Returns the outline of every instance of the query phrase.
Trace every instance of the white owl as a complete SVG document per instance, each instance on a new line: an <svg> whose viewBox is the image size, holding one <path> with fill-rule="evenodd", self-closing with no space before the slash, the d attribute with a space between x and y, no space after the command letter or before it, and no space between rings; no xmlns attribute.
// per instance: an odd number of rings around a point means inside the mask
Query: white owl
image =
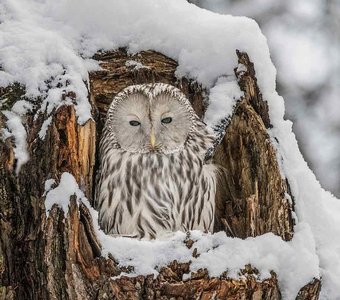
<svg viewBox="0 0 340 300"><path fill-rule="evenodd" d="M205 156L208 149L212 147L214 136L195 113L189 101L179 89L167 84L157 83L130 86L118 94L114 99L109 109L100 144L99 154L100 166L97 183L95 204L99 214L99 223L106 233L142 238L154 238L168 232L180 230L185 231L193 229L212 232L214 224L215 208L216 174L214 165L205 163Z"/></svg>

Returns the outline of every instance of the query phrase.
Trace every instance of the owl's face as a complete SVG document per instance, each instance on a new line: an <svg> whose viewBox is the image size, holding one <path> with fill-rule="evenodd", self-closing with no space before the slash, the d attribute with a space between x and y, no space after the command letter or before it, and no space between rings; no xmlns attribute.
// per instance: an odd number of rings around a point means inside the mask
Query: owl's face
<svg viewBox="0 0 340 300"><path fill-rule="evenodd" d="M115 137L116 141L123 150L136 153L172 153L182 149L188 137L189 132L194 124L195 116L192 109L188 107L188 102L179 101L175 95L167 92L155 93L143 90L138 92L138 88L136 91L131 93L124 97L114 104L114 109L111 114L109 122L111 122L110 130L112 130Z"/></svg>

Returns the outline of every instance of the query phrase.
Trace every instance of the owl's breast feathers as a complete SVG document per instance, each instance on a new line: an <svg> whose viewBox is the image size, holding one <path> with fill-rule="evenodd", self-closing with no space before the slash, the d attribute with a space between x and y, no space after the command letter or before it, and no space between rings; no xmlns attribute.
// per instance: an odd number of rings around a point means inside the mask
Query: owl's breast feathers
<svg viewBox="0 0 340 300"><path fill-rule="evenodd" d="M189 137L183 150L166 155L158 153L133 153L114 148L109 149L102 147L102 158L98 184L96 194L96 205L99 212L99 222L106 233L130 236L153 238L167 232L180 230L184 231L196 229L207 231L213 231L215 208L215 197L216 183L214 166L210 164L204 164L205 153L214 139L204 128L199 126L199 131Z"/></svg>

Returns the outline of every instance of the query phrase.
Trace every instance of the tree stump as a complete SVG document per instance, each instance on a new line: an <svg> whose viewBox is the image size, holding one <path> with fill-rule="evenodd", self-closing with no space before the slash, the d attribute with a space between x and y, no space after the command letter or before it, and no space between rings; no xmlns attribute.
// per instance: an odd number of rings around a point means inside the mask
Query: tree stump
<svg viewBox="0 0 340 300"><path fill-rule="evenodd" d="M38 118L33 118L41 102L24 118L30 159L21 169L19 174L15 174L14 141L10 139L0 142L0 239L1 243L0 262L1 281L0 296L4 299L228 299L282 299L275 272L267 280L260 280L256 270L249 265L239 272L244 275L239 280L231 279L226 274L217 278L210 278L206 270L199 270L186 280L182 280L183 274L188 274L190 262L182 263L175 261L161 269L158 276L144 276L112 278L122 273L114 257L105 258L101 254L101 246L93 228L91 215L87 207L71 197L67 216L57 204L53 206L47 218L45 207L45 181L52 178L58 182L63 171L71 173L89 200L93 200L95 176L98 165L96 150L108 107L115 95L124 88L133 84L160 82L172 84L183 91L200 117L204 116L207 105L206 92L197 82L175 76L177 62L155 51L146 51L129 56L124 49L97 54L93 57L101 62L102 70L90 74L89 100L93 109L93 119L80 126L77 122L74 105L65 105L52 112L52 121L43 140L37 137L43 123L47 118L47 114L40 114ZM212 159L226 170L218 183L216 231L224 230L231 236L242 238L257 236L271 231L287 242L293 235L293 205L286 197L290 195L289 184L281 175L274 146L267 132L271 125L266 102L262 98L257 84L253 65L246 54L238 52L239 63L246 67L234 71L244 95L238 102L228 123L225 134ZM6 109L10 109L14 102L24 94L24 86L15 85L0 89L0 97L8 97ZM296 299L317 299L322 284L315 279L302 288ZM6 117L0 113L0 128L5 126ZM77 95L67 94L75 100Z"/></svg>

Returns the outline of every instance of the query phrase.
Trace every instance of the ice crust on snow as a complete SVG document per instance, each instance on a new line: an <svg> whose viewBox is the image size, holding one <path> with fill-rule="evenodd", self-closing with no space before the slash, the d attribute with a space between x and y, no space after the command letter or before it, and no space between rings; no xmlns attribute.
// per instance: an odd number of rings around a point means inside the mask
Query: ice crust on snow
<svg viewBox="0 0 340 300"><path fill-rule="evenodd" d="M296 290L320 273L323 279L322 299L340 299L340 201L322 189L301 155L289 121L284 120L284 102L275 89L276 71L271 61L266 40L256 23L248 18L217 14L201 9L182 0L112 0L84 1L74 0L3 0L0 4L0 85L5 86L16 81L26 86L26 98L34 99L39 96L43 101L39 111L49 114L63 104L75 104L79 123L83 124L91 117L87 86L88 72L99 67L90 57L99 50L110 50L126 46L131 53L151 49L161 52L178 61L177 76L185 76L195 79L210 91L210 107L205 121L211 125L230 116L235 100L242 95L233 78L234 68L238 66L235 50L245 51L254 63L258 84L264 99L268 101L270 118L273 126L269 133L278 140L277 149L282 172L289 181L294 199L298 224L292 241L285 243L273 235L266 235L252 239L243 240L227 238L223 234L203 235L197 241L206 252L193 262L192 268L206 265L210 272L216 275L225 267L235 271L246 262L254 264L265 274L271 269L277 271L284 298L294 300ZM135 264L135 270L140 273L153 272L155 264L166 263L177 255L178 260L186 259L189 251L181 247L179 241L184 236L179 233L168 241L140 241L106 236L97 228L105 251L110 251L123 263ZM20 118L33 106L21 101L14 110L5 112L7 119L7 129L3 131L3 136L13 136L15 140L15 154L20 166L27 161L26 144L26 132ZM46 193L46 206L48 210L57 202L67 211L68 197L75 193L80 200L84 198L71 174L62 176L59 186ZM75 101L65 96L72 91L78 96ZM207 246L218 242L217 249L207 250ZM154 257L147 259L144 254L154 253ZM40 133L44 138L46 123ZM131 260L132 253L136 258Z"/></svg>

